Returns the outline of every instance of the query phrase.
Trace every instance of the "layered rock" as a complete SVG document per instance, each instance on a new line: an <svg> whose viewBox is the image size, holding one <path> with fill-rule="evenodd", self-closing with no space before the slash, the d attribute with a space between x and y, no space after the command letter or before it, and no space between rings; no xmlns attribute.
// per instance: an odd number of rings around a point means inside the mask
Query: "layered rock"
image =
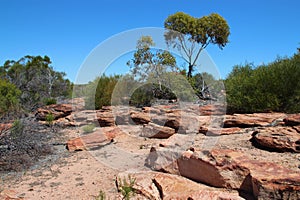
<svg viewBox="0 0 300 200"><path fill-rule="evenodd" d="M149 123L144 125L141 135L143 137L152 138L156 138L163 139L168 138L174 134L175 134L175 129L169 127L163 126L158 125L153 123Z"/></svg>
<svg viewBox="0 0 300 200"><path fill-rule="evenodd" d="M56 119L63 118L71 114L72 112L72 105L70 104L55 104L47 106L38 109L36 113L36 118L39 120L46 120L47 115L52 114L55 120Z"/></svg>
<svg viewBox="0 0 300 200"><path fill-rule="evenodd" d="M291 115L287 117L284 119L282 120L284 121L286 125L291 126L296 126L300 125L300 114L294 114L292 115Z"/></svg>
<svg viewBox="0 0 300 200"><path fill-rule="evenodd" d="M137 124L148 124L151 120L149 113L141 112L131 112L130 115L131 119Z"/></svg>
<svg viewBox="0 0 300 200"><path fill-rule="evenodd" d="M178 168L181 175L196 181L204 183L212 186L225 188L236 189L251 195L256 199L300 199L300 177L299 173L272 163L254 160L251 160L246 156L243 153L232 150L213 150L210 152L195 152L189 151L184 153L178 160Z"/></svg>
<svg viewBox="0 0 300 200"><path fill-rule="evenodd" d="M259 129L253 133L252 141L255 146L268 150L282 152L300 152L300 134L294 128L290 127L266 127L268 128Z"/></svg>
<svg viewBox="0 0 300 200"><path fill-rule="evenodd" d="M107 107L107 109L103 109L96 112L97 119L100 126L103 127L111 126L115 126L115 119L113 114L111 109L110 111Z"/></svg>
<svg viewBox="0 0 300 200"><path fill-rule="evenodd" d="M224 122L224 128L233 127L247 128L250 127L269 126L273 126L277 124L275 123L279 123L282 118L286 117L286 114L282 113L256 113L252 114L242 114L226 115L226 118Z"/></svg>

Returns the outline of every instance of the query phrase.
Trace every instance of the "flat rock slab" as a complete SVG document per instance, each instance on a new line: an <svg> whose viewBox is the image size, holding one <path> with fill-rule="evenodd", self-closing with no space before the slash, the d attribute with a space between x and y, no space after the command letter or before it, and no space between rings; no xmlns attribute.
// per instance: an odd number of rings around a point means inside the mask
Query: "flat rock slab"
<svg viewBox="0 0 300 200"><path fill-rule="evenodd" d="M143 137L154 138L165 139L170 137L171 136L175 134L175 129L169 127L163 126L158 125L153 123L148 123L150 124L145 124L143 128L141 136Z"/></svg>
<svg viewBox="0 0 300 200"><path fill-rule="evenodd" d="M253 144L258 147L268 150L282 152L295 152L300 153L300 134L294 128L290 127L266 127L268 128L259 129L253 133L252 140Z"/></svg>
<svg viewBox="0 0 300 200"><path fill-rule="evenodd" d="M113 138L114 138L120 133L120 129L118 128L106 127L108 128L102 128L98 129L94 132L74 139L69 140L67 143L67 149L71 152L75 151L79 151L86 150L98 147L109 144Z"/></svg>
<svg viewBox="0 0 300 200"><path fill-rule="evenodd" d="M282 119L286 117L286 114L282 113L254 113L252 114L242 114L226 115L226 118L224 122L224 127L226 128L231 127L235 127L246 128L251 127L268 126L272 124L273 123L277 123L276 120L278 120Z"/></svg>
<svg viewBox="0 0 300 200"><path fill-rule="evenodd" d="M205 151L199 151L195 152L189 151L184 152L178 160L178 168L181 175L190 179L207 184L212 186L225 188L236 189L251 195L256 199L300 199L300 176L299 172L288 169L276 164L272 163L255 160L250 160L246 155L241 152L227 149L217 149L219 150Z"/></svg>

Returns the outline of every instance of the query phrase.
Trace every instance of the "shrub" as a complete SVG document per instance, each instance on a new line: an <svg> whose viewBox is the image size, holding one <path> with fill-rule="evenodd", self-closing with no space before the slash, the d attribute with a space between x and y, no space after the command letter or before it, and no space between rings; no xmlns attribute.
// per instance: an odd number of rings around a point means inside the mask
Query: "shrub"
<svg viewBox="0 0 300 200"><path fill-rule="evenodd" d="M290 58L280 58L273 62L267 65L262 65L255 68L250 64L247 64L243 66L235 66L227 78L225 82L227 97L228 110L230 113L237 112L263 112L267 111L292 112L300 112L300 105L299 101L300 97L300 56L299 53Z"/></svg>
<svg viewBox="0 0 300 200"><path fill-rule="evenodd" d="M129 200L131 196L134 196L136 192L136 191L133 186L134 186L136 179L131 177L129 174L128 179L128 180L125 178L123 178L123 181L120 177L119 180L119 193L120 191L124 198L124 199Z"/></svg>
<svg viewBox="0 0 300 200"><path fill-rule="evenodd" d="M53 114L52 113L48 113L50 114L47 114L45 119L48 125L51 126L52 125L55 118Z"/></svg>
<svg viewBox="0 0 300 200"><path fill-rule="evenodd" d="M89 124L84 126L83 125L82 129L84 132L85 133L90 133L94 131L95 125L93 124Z"/></svg>
<svg viewBox="0 0 300 200"><path fill-rule="evenodd" d="M46 105L50 105L58 103L56 102L58 101L54 98L47 98L44 100L45 104Z"/></svg>
<svg viewBox="0 0 300 200"><path fill-rule="evenodd" d="M0 80L0 117L8 116L12 113L16 113L19 109L20 105L19 103L19 99L21 95L21 91L13 84L8 82L8 81L1 79Z"/></svg>
<svg viewBox="0 0 300 200"><path fill-rule="evenodd" d="M22 122L19 120L15 120L12 126L10 136L11 134L11 138L14 140L20 139L22 135L24 130L24 126Z"/></svg>

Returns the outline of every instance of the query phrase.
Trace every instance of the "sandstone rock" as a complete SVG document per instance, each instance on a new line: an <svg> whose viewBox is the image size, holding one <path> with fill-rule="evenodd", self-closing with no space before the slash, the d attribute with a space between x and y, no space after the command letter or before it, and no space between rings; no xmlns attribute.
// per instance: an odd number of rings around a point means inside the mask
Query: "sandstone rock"
<svg viewBox="0 0 300 200"><path fill-rule="evenodd" d="M54 117L54 119L57 119L65 117L71 114L72 112L72 105L68 104L54 104L52 105L46 106L42 108L39 108L36 113L36 118L39 120L45 120L47 115L50 114L52 114Z"/></svg>
<svg viewBox="0 0 300 200"><path fill-rule="evenodd" d="M260 129L258 130L253 133L252 137L252 141L254 145L268 150L282 152L296 152L300 153L300 134L294 129L290 127L266 127L268 128Z"/></svg>
<svg viewBox="0 0 300 200"><path fill-rule="evenodd" d="M225 115L226 111L225 110L225 106L221 105L217 105L209 104L210 105L201 106L198 108L200 112L200 115L208 116L213 115Z"/></svg>
<svg viewBox="0 0 300 200"><path fill-rule="evenodd" d="M181 118L179 114L170 113L166 113L164 114L160 114L152 117L152 122L159 125L164 126L166 126L175 129L177 132L179 128L180 128Z"/></svg>
<svg viewBox="0 0 300 200"><path fill-rule="evenodd" d="M151 121L149 113L139 112L131 112L130 115L132 120L137 124L147 124Z"/></svg>
<svg viewBox="0 0 300 200"><path fill-rule="evenodd" d="M192 145L193 139L188 135L178 134L174 134L167 139L160 142L159 146L162 147L174 148L175 147L186 147Z"/></svg>
<svg viewBox="0 0 300 200"><path fill-rule="evenodd" d="M221 189L209 187L192 181L180 176L174 175L155 172L128 172L124 172L118 175L117 184L118 186L122 185L121 180L130 177L134 178L135 180L133 187L137 192L148 199L161 200L191 199L195 199L224 200L242 200L243 198L239 196L237 192L233 191L226 191Z"/></svg>
<svg viewBox="0 0 300 200"><path fill-rule="evenodd" d="M156 114L160 114L161 113L160 109L159 109L152 107L144 107L142 108L143 112L147 113Z"/></svg>
<svg viewBox="0 0 300 200"><path fill-rule="evenodd" d="M170 173L179 175L180 174L178 168L177 161L178 159L181 155L182 149L177 147L178 148L163 148L159 147L159 148L152 147L148 156L145 161L145 166L151 168L152 170Z"/></svg>
<svg viewBox="0 0 300 200"><path fill-rule="evenodd" d="M96 114L98 122L101 127L111 126L115 126L115 119L113 115L112 111L107 111L108 109L107 107L106 110L101 110L97 111L97 114Z"/></svg>
<svg viewBox="0 0 300 200"><path fill-rule="evenodd" d="M224 126L225 128L234 127L246 128L250 127L265 126L269 126L276 122L276 120L278 120L285 117L287 115L283 113L255 113L253 114L242 114L226 115L226 118L224 122Z"/></svg>
<svg viewBox="0 0 300 200"><path fill-rule="evenodd" d="M222 128L218 129L214 128L200 127L199 133L201 133L209 136L216 135L214 136L223 135L239 134L243 133L243 130L242 129L238 127L226 128Z"/></svg>
<svg viewBox="0 0 300 200"><path fill-rule="evenodd" d="M12 123L7 123L3 124L0 124L0 135L3 131L4 132L8 130L12 127Z"/></svg>
<svg viewBox="0 0 300 200"><path fill-rule="evenodd" d="M120 130L117 128L101 128L94 132L89 134L73 139L69 140L67 143L67 149L72 152L75 151L79 151L86 150L94 148L103 146L109 144L112 140L114 138L120 133Z"/></svg>
<svg viewBox="0 0 300 200"><path fill-rule="evenodd" d="M232 150L222 150L213 150L210 152L193 152L189 151L184 153L180 159L178 159L178 168L181 175L191 179L197 181L213 186L240 190L251 195L256 199L290 199L300 199L300 177L299 173L272 163L254 160L251 160L246 156L243 153Z"/></svg>
<svg viewBox="0 0 300 200"><path fill-rule="evenodd" d="M300 114L295 114L291 115L283 119L283 121L284 121L286 125L291 126L295 126L300 125Z"/></svg>
<svg viewBox="0 0 300 200"><path fill-rule="evenodd" d="M162 126L152 123L147 123L149 124L145 124L143 130L141 134L142 137L155 138L163 139L168 138L174 134L175 134L175 130L172 128L164 126Z"/></svg>

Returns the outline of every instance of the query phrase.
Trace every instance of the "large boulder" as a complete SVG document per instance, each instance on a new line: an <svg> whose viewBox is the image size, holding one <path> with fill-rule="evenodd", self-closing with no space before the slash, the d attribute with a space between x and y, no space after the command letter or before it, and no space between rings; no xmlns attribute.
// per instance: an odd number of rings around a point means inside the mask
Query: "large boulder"
<svg viewBox="0 0 300 200"><path fill-rule="evenodd" d="M180 176L155 172L135 172L137 173L129 172L124 172L119 174L116 180L117 185L120 190L122 185L122 180L126 180L129 181L129 177L133 180L135 180L132 187L140 197L136 199L138 199L143 197L147 199L160 200L189 199L195 199L224 200L242 200L243 198L239 196L238 192L234 191L227 191L217 188L209 187L205 185L197 183Z"/></svg>
<svg viewBox="0 0 300 200"><path fill-rule="evenodd" d="M300 135L294 128L288 127L265 127L267 128L259 129L253 133L252 141L255 146L268 150L280 152L296 152L300 153Z"/></svg>
<svg viewBox="0 0 300 200"><path fill-rule="evenodd" d="M219 150L191 152L193 151L184 152L178 160L178 168L181 175L190 179L207 184L212 186L232 189L236 189L253 197L256 199L282 199L286 200L291 199L300 199L300 177L299 173L273 163L266 162L250 159L242 153L237 151L226 149L219 149Z"/></svg>
<svg viewBox="0 0 300 200"><path fill-rule="evenodd" d="M242 114L226 115L226 118L224 122L224 128L235 127L245 128L252 127L270 126L274 126L281 121L285 116L286 118L286 114L282 113L254 113L252 114Z"/></svg>

